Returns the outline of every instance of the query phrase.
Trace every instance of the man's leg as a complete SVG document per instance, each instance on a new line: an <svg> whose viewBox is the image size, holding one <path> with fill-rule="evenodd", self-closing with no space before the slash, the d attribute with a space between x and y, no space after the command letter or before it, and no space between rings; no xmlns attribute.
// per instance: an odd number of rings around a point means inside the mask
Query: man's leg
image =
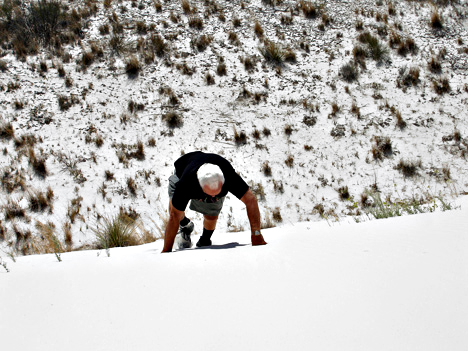
<svg viewBox="0 0 468 351"><path fill-rule="evenodd" d="M198 246L196 247L210 246L211 244L211 237L216 227L217 219L218 221L218 216L214 216L204 215L203 229L203 233L196 245Z"/></svg>

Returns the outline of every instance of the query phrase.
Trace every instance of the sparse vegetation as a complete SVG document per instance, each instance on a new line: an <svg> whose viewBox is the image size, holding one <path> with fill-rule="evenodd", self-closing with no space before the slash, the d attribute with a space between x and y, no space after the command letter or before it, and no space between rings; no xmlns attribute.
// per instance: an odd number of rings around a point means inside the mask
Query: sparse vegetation
<svg viewBox="0 0 468 351"><path fill-rule="evenodd" d="M397 165L396 164L395 169L399 170L405 177L413 177L417 175L418 174L417 170L422 167L422 164L420 160L414 161L407 160L401 159Z"/></svg>
<svg viewBox="0 0 468 351"><path fill-rule="evenodd" d="M393 149L391 139L388 137L374 136L373 139L372 154L374 159L377 160L383 160L385 156L386 157L389 157L393 155Z"/></svg>
<svg viewBox="0 0 468 351"><path fill-rule="evenodd" d="M122 208L120 216L136 220L164 198L166 174L172 172L174 158L196 149L218 153L234 163L242 176L258 176L251 185L262 199L270 224L287 215L288 220L309 220L312 213L339 220L339 216L380 211L371 193L365 193L355 202L347 187L375 176L372 193L385 197L384 207L418 210L415 200L389 200L403 188L404 196L422 184L456 195L464 192L468 146L463 108L468 88L464 75L468 50L462 22L466 5L450 0L386 2L382 0L370 3L265 0L234 3L210 1L79 1L68 4L55 0L0 0L0 199L0 244L20 254L74 250L72 233L88 234L91 217L99 220L113 208ZM406 160L419 154L421 161ZM229 227L246 227L241 221ZM294 208L293 198L302 208ZM53 234L62 248L55 246Z"/></svg>

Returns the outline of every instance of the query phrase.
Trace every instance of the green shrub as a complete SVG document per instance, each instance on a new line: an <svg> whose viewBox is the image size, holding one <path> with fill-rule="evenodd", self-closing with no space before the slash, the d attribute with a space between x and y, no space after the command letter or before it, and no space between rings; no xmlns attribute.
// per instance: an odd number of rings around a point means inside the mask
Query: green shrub
<svg viewBox="0 0 468 351"><path fill-rule="evenodd" d="M384 59L388 55L388 51L381 43L378 38L373 36L373 35L366 31L367 32L361 33L358 37L358 41L362 43L367 45L367 55L376 61L380 61Z"/></svg>
<svg viewBox="0 0 468 351"><path fill-rule="evenodd" d="M358 68L357 68L355 63L354 62L350 62L348 63L343 65L340 69L339 73L342 78L346 81L351 83L358 79L359 73Z"/></svg>
<svg viewBox="0 0 468 351"><path fill-rule="evenodd" d="M103 218L101 223L99 223L97 227L93 229L93 231L96 237L96 247L99 249L108 249L114 247L122 247L138 245L143 243L138 231L135 221L124 215L120 214L110 218Z"/></svg>
<svg viewBox="0 0 468 351"><path fill-rule="evenodd" d="M260 53L261 53L266 60L266 61L276 65L282 65L284 62L285 56L285 52L281 46L280 45L270 41L266 41L263 47L259 48Z"/></svg>

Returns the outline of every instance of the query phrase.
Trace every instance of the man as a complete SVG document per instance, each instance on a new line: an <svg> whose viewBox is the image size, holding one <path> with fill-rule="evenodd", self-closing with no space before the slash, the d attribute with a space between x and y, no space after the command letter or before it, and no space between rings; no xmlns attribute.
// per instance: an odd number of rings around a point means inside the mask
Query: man
<svg viewBox="0 0 468 351"><path fill-rule="evenodd" d="M260 231L260 213L255 195L251 191L246 183L235 171L231 164L224 158L218 155L198 151L184 155L174 162L175 172L169 179L169 220L165 232L163 252L171 252L177 233L180 231L179 248L192 247L190 236L194 226L192 221L184 215L186 207L190 201L190 209L204 214L203 232L196 246L202 247L211 245L211 237L215 229L218 217L226 195L230 192L245 204L247 213L251 228L251 239L252 245L265 245L266 243Z"/></svg>

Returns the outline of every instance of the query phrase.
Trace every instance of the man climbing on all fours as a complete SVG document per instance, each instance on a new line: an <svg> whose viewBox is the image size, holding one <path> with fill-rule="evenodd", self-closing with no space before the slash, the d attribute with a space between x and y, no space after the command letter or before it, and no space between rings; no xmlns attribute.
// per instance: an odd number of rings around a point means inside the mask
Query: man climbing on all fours
<svg viewBox="0 0 468 351"><path fill-rule="evenodd" d="M203 232L196 246L202 247L211 245L211 237L215 229L218 217L226 195L230 192L246 204L246 209L251 228L251 241L253 246L266 244L260 230L260 213L255 195L251 191L246 183L235 171L229 161L218 155L198 151L184 155L175 161L175 173L169 177L169 220L165 232L163 252L171 252L177 233L180 231L179 248L187 248L192 246L190 235L194 227L193 222L185 216L185 209L190 200L190 209L204 214Z"/></svg>

